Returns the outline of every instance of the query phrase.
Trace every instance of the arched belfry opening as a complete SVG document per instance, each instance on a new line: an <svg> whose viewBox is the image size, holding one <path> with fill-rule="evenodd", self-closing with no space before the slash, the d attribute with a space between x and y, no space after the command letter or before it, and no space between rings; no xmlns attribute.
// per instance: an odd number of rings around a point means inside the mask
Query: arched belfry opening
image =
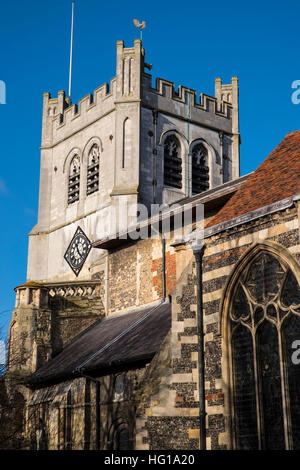
<svg viewBox="0 0 300 470"><path fill-rule="evenodd" d="M69 171L68 188L68 204L70 204L79 200L80 180L80 158L78 154L76 154L72 159L70 163Z"/></svg>
<svg viewBox="0 0 300 470"><path fill-rule="evenodd" d="M198 143L193 147L192 152L192 195L197 194L209 189L209 175L208 156L208 152L206 148L202 143Z"/></svg>
<svg viewBox="0 0 300 470"><path fill-rule="evenodd" d="M182 188L182 169L181 146L179 140L174 134L170 134L172 135L167 136L164 142L164 185L167 186L180 189Z"/></svg>
<svg viewBox="0 0 300 470"><path fill-rule="evenodd" d="M91 194L99 190L99 173L100 155L100 151L98 143L94 143L91 148L88 155L87 179L87 195Z"/></svg>

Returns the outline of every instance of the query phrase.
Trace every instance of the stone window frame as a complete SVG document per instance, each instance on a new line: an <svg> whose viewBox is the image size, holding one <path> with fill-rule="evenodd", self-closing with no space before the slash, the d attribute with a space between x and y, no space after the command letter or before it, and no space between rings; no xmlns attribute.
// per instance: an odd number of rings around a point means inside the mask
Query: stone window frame
<svg viewBox="0 0 300 470"><path fill-rule="evenodd" d="M124 373L120 373L114 377L113 392L113 402L120 402L124 401L125 397L126 385L126 377ZM122 380L122 384L123 388L122 391L117 391L117 385L121 378Z"/></svg>
<svg viewBox="0 0 300 470"><path fill-rule="evenodd" d="M82 173L82 153L81 151L77 146L70 151L65 159L63 167L63 173L66 174L65 183L66 187L65 191L66 197L66 206L70 206L79 202L81 195ZM71 202L69 201L70 189L70 170L73 159L77 157L75 156L78 156L80 164L79 177L78 184L79 182L78 193L78 197L72 201Z"/></svg>
<svg viewBox="0 0 300 470"><path fill-rule="evenodd" d="M174 190L182 193L186 194L186 164L188 152L188 143L186 137L180 132L176 129L168 129L161 134L159 141L159 146L161 147L162 163L162 174L163 188ZM164 177L164 151L165 141L172 136L176 137L179 142L180 146L181 170L181 188L170 186L165 184Z"/></svg>
<svg viewBox="0 0 300 470"><path fill-rule="evenodd" d="M265 240L257 242L246 250L246 251L235 266L227 280L221 301L219 322L218 327L219 329L218 334L222 336L223 348L221 368L222 370L222 379L224 394L224 409L225 429L224 442L226 441L228 448L237 449L237 441L235 433L235 415L233 391L234 389L232 363L232 353L230 333L230 312L233 298L237 284L241 276L248 266L259 253L264 252L269 253L286 265L287 269L291 271L300 286L300 267L297 261L285 247L274 242ZM286 416L284 419L286 448L289 448L291 437L291 423L286 422ZM262 418L257 410L257 418L260 422ZM284 380L286 383L287 379L285 376Z"/></svg>
<svg viewBox="0 0 300 470"><path fill-rule="evenodd" d="M101 186L101 177L103 174L103 148L102 141L99 137L95 136L90 139L85 146L82 154L83 174L82 176L84 188L84 197L88 197L94 195L98 193ZM88 165L89 161L89 155L91 150L96 144L99 149L100 154L99 158L98 173L98 187L94 191L88 192L88 173L89 169Z"/></svg>
<svg viewBox="0 0 300 470"><path fill-rule="evenodd" d="M118 419L112 423L108 434L109 438L108 445L109 450L119 450L119 436L122 431L127 431L128 433L128 445L129 449L126 450L133 450L135 446L134 447L134 442L133 433L131 427L128 422L124 421L124 419L120 418Z"/></svg>
<svg viewBox="0 0 300 470"><path fill-rule="evenodd" d="M216 161L216 154L214 149L205 139L201 138L195 138L191 143L189 149L189 168L190 166L189 174L191 190L191 195L199 194L197 193L192 191L193 180L192 161L192 156L194 148L199 145L202 145L205 149L207 153L207 157L208 175L209 176L208 181L208 188L205 190L208 190L212 188L213 165L213 161Z"/></svg>

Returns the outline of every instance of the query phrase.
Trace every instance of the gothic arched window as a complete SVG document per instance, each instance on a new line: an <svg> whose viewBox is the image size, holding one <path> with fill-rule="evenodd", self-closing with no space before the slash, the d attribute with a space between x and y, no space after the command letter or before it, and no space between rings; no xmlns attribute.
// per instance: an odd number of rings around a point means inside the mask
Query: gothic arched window
<svg viewBox="0 0 300 470"><path fill-rule="evenodd" d="M109 450L133 450L133 442L130 431L129 432L128 424L124 423L120 423L122 424L114 424L111 431L111 439L109 442Z"/></svg>
<svg viewBox="0 0 300 470"><path fill-rule="evenodd" d="M99 144L94 144L91 148L88 155L87 181L87 195L91 194L99 190L99 173L100 153Z"/></svg>
<svg viewBox="0 0 300 470"><path fill-rule="evenodd" d="M240 275L233 291L229 314L229 327L230 337L233 421L235 447L239 449L300 449L300 364L295 363L293 342L300 339L300 290L296 278L285 262L267 251L260 251Z"/></svg>
<svg viewBox="0 0 300 470"><path fill-rule="evenodd" d="M164 145L164 185L181 189L182 187L182 161L180 153L180 149L181 149L179 141L175 135L171 135L166 138Z"/></svg>
<svg viewBox="0 0 300 470"><path fill-rule="evenodd" d="M72 159L70 165L69 171L68 192L68 204L70 204L74 202L79 200L80 178L80 159L79 155L75 155Z"/></svg>
<svg viewBox="0 0 300 470"><path fill-rule="evenodd" d="M199 144L195 145L192 151L192 194L197 194L209 189L209 175L208 158L208 154L207 150L203 144L199 143Z"/></svg>
<svg viewBox="0 0 300 470"><path fill-rule="evenodd" d="M132 450L132 446L131 444L129 430L126 428L122 428L117 431L116 441L117 446L116 447L117 450Z"/></svg>

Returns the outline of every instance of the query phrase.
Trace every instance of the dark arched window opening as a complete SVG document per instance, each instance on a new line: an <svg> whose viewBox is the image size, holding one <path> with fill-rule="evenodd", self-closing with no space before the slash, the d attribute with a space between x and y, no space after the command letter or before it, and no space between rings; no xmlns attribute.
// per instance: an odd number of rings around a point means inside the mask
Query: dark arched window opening
<svg viewBox="0 0 300 470"><path fill-rule="evenodd" d="M91 194L99 190L99 173L100 153L99 146L95 143L91 148L88 155L87 181L87 195Z"/></svg>
<svg viewBox="0 0 300 470"><path fill-rule="evenodd" d="M130 438L129 430L127 428L123 428L117 431L117 450L132 450L132 446Z"/></svg>
<svg viewBox="0 0 300 470"><path fill-rule="evenodd" d="M208 154L207 149L201 143L194 146L192 153L192 194L197 194L209 189L209 175L208 158Z"/></svg>
<svg viewBox="0 0 300 470"><path fill-rule="evenodd" d="M69 172L68 191L68 204L70 204L74 202L79 200L80 178L80 159L79 155L75 155L71 161L70 166Z"/></svg>
<svg viewBox="0 0 300 470"><path fill-rule="evenodd" d="M114 393L113 400L116 401L120 401L124 400L125 384L125 379L124 375L118 375L115 379L114 389Z"/></svg>
<svg viewBox="0 0 300 470"><path fill-rule="evenodd" d="M233 292L229 316L230 328L232 384L233 426L235 447L239 449L300 449L300 402L299 398L300 380L300 365L295 363L293 345L294 341L300 339L300 292L297 280L286 263L267 251L263 251L254 257L250 264L242 272Z"/></svg>
<svg viewBox="0 0 300 470"><path fill-rule="evenodd" d="M109 450L133 450L133 441L129 430L127 426L123 424L116 426L118 427L113 430L112 438L110 442L109 443Z"/></svg>
<svg viewBox="0 0 300 470"><path fill-rule="evenodd" d="M180 144L178 139L173 135L167 137L164 143L164 185L172 187L182 189L182 161L180 153Z"/></svg>

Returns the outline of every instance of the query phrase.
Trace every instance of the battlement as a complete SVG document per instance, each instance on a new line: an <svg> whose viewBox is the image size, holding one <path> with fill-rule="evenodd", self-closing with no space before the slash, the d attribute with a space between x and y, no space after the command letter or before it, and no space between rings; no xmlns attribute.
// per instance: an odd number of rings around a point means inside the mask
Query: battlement
<svg viewBox="0 0 300 470"><path fill-rule="evenodd" d="M149 92L174 101L199 109L219 115L228 119L231 119L233 106L232 98L235 91L236 77L233 77L231 84L222 85L222 92L215 97L210 96L204 93L200 93L198 101L197 100L197 91L193 89L180 85L179 84L177 92L175 88L175 83L161 78L157 78L155 88L152 88L152 75L143 72L143 81L145 93L143 97L147 102L147 95ZM216 81L218 84L221 79L217 78Z"/></svg>
<svg viewBox="0 0 300 470"><path fill-rule="evenodd" d="M209 119L207 114L217 117L222 129L223 121L227 132L232 126L233 115L238 120L238 87L237 78L233 76L231 84L223 84L220 78L215 79L215 98L203 93L199 94L193 89L180 85L176 91L174 82L160 78L156 78L156 86L152 89L152 76L144 71L144 67L149 67L144 61L145 53L140 40L134 40L134 47L125 48L123 41L117 41L117 75L110 82L110 86L106 83L97 88L93 94L89 94L80 99L78 104L71 104L64 91L58 91L58 98L51 98L50 93L44 93L42 146L51 146L98 119L114 111L117 103L140 101L142 105L150 106L159 110L169 112L176 115L180 114L183 118L194 119L199 122Z"/></svg>
<svg viewBox="0 0 300 470"><path fill-rule="evenodd" d="M51 134L52 138L52 144L61 138L65 138L67 134L71 131L73 132L80 129L84 125L97 119L113 110L116 96L115 90L116 88L116 77L110 81L110 86L106 83L96 89L93 94L88 94L79 100L78 104L70 104L69 98L66 98L64 91L59 92L58 98L51 98L50 93L44 93L44 112L43 129L46 125L48 129L47 134ZM63 106L59 106L59 97L62 97Z"/></svg>

